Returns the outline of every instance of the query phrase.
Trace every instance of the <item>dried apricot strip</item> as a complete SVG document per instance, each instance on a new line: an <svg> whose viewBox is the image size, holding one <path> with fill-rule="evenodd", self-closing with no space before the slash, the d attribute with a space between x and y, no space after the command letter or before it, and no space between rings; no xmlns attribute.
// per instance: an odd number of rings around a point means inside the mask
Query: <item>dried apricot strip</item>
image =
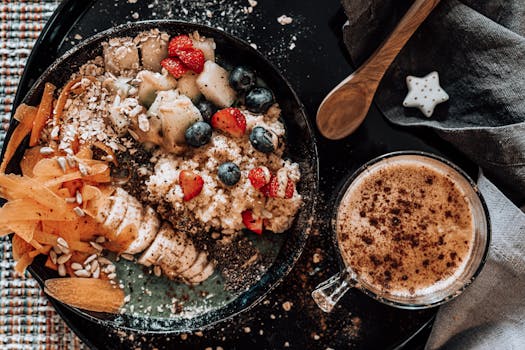
<svg viewBox="0 0 525 350"><path fill-rule="evenodd" d="M51 115L53 106L54 92L56 88L53 84L46 82L42 98L37 112L33 124L30 139L29 145L32 147L38 144L41 132L44 128L47 121Z"/></svg>
<svg viewBox="0 0 525 350"><path fill-rule="evenodd" d="M44 290L46 294L68 305L82 309L91 311L100 312L117 313L124 303L124 293L121 289L114 286L107 280L88 278L58 278L46 280Z"/></svg>

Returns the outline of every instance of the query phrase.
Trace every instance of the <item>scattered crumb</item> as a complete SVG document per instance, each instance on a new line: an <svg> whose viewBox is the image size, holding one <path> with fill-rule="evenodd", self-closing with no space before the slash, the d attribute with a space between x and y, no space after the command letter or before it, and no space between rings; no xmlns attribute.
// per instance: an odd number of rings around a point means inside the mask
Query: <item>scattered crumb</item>
<svg viewBox="0 0 525 350"><path fill-rule="evenodd" d="M252 7L256 7L258 3L257 1L253 0L248 0L249 5Z"/></svg>
<svg viewBox="0 0 525 350"><path fill-rule="evenodd" d="M251 332L251 328L249 327L244 327L244 329L243 329L245 333L250 333Z"/></svg>
<svg viewBox="0 0 525 350"><path fill-rule="evenodd" d="M284 347L290 347L290 344L287 340L284 344Z"/></svg>
<svg viewBox="0 0 525 350"><path fill-rule="evenodd" d="M131 16L133 19L138 19L139 17L139 16L138 12L133 12Z"/></svg>
<svg viewBox="0 0 525 350"><path fill-rule="evenodd" d="M293 22L293 18L292 18L284 14L277 18L278 23L282 25L287 25L292 23Z"/></svg>
<svg viewBox="0 0 525 350"><path fill-rule="evenodd" d="M289 311L290 311L293 305L294 304L288 301L287 301L283 303L282 306L283 309L288 312Z"/></svg>
<svg viewBox="0 0 525 350"><path fill-rule="evenodd" d="M128 0L127 2L131 4L133 4L137 3L138 0Z"/></svg>
<svg viewBox="0 0 525 350"><path fill-rule="evenodd" d="M182 340L187 340L188 336L186 333L184 333L180 334L181 341Z"/></svg>
<svg viewBox="0 0 525 350"><path fill-rule="evenodd" d="M74 35L74 39L77 40L81 40L82 38L82 36L81 35L77 33L77 34Z"/></svg>
<svg viewBox="0 0 525 350"><path fill-rule="evenodd" d="M202 331L198 331L194 333L195 335L199 337L203 337L203 332Z"/></svg>

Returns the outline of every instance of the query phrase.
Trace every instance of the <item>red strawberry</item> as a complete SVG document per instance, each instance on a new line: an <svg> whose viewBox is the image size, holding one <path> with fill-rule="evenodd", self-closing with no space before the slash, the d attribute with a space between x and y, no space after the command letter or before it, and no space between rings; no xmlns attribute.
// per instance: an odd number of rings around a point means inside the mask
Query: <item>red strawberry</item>
<svg viewBox="0 0 525 350"><path fill-rule="evenodd" d="M183 191L184 195L184 201L188 201L198 195L202 190L204 182L201 176L190 171L186 170L182 170L179 175L179 183Z"/></svg>
<svg viewBox="0 0 525 350"><path fill-rule="evenodd" d="M169 57L176 57L179 55L175 52L178 50L181 50L193 48L193 43L189 36L185 35L178 35L180 36L173 37L170 41L168 47L168 53Z"/></svg>
<svg viewBox="0 0 525 350"><path fill-rule="evenodd" d="M176 50L176 54L179 59L191 70L198 74L202 72L204 68L205 58L202 50L191 47L190 48L180 49Z"/></svg>
<svg viewBox="0 0 525 350"><path fill-rule="evenodd" d="M257 167L250 170L248 177L252 185L255 189L260 189L265 185L269 183L271 178L271 174L268 168L264 166L260 166L262 167Z"/></svg>
<svg viewBox="0 0 525 350"><path fill-rule="evenodd" d="M269 192L270 194L270 183L267 184L263 186L259 189L260 191L265 197L269 197L270 196Z"/></svg>
<svg viewBox="0 0 525 350"><path fill-rule="evenodd" d="M288 178L288 180L285 192L285 199L289 199L292 198L295 190L295 185L293 181Z"/></svg>
<svg viewBox="0 0 525 350"><path fill-rule="evenodd" d="M246 128L246 121L245 117L239 109L231 107L217 111L213 116L212 115L211 124L213 128L221 130L235 137L240 137L245 134Z"/></svg>
<svg viewBox="0 0 525 350"><path fill-rule="evenodd" d="M247 229L257 234L262 234L263 230L263 219L261 218L255 219L251 210L246 210L241 213L243 223Z"/></svg>
<svg viewBox="0 0 525 350"><path fill-rule="evenodd" d="M186 73L188 69L187 68L182 62L179 58L170 57L163 59L161 62L162 67L163 67L174 77L178 79L179 78Z"/></svg>
<svg viewBox="0 0 525 350"><path fill-rule="evenodd" d="M282 169L277 172L277 175L272 175L268 188L268 196L275 198L281 198L288 199L293 197L295 186L294 182L288 178L287 173L285 169Z"/></svg>

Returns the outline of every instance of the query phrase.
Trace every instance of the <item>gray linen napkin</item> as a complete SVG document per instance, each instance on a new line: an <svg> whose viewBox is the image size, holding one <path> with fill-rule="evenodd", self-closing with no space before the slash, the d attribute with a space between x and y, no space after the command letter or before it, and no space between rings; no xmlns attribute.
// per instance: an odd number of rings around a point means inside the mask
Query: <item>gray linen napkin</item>
<svg viewBox="0 0 525 350"><path fill-rule="evenodd" d="M389 120L397 125L417 127L430 127L439 135L482 167L489 178L496 180L519 202L525 198L525 2L518 0L467 1L443 0L404 48L385 76L374 101ZM481 175L478 184L487 202L492 220L493 239L487 265L473 285L458 298L440 309L426 349L525 349L525 215L496 188L488 179ZM359 65L369 56L392 29L410 5L412 1L360 0L342 0L348 20L344 27L344 39L354 62ZM438 106L429 120L417 110L403 108L402 103L407 91L405 80L406 75L423 76L435 70L439 71L441 84L450 96L449 102Z"/></svg>

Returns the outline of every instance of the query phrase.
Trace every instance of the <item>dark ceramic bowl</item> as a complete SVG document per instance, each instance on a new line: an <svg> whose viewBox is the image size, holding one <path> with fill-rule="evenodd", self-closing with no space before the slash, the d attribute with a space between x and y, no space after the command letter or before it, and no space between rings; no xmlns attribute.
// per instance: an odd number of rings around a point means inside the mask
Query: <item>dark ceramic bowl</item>
<svg viewBox="0 0 525 350"><path fill-rule="evenodd" d="M105 31L88 39L68 52L52 64L35 83L23 100L25 104L36 105L39 101L45 82L51 82L58 86L65 85L71 74L87 61L102 53L101 43L112 37L135 36L141 31L157 28L172 35L187 33L197 30L205 36L214 38L217 44L217 61L225 65L245 64L254 68L262 79L273 91L282 109L282 117L287 129L287 149L284 156L300 164L302 178L297 189L304 199L304 203L299 211L292 227L283 234L263 236L257 243L260 249L272 262L262 277L245 291L235 294L220 289L220 278L217 274L202 286L191 288L166 279L149 276L135 278L131 284L124 280L126 292L132 296L132 304L143 298L142 303L146 305L150 302L154 310L150 315L140 311L135 314L125 313L121 315L103 313L89 312L66 306L83 317L109 327L156 333L181 333L208 327L215 323L229 318L254 306L288 274L301 254L314 220L314 211L318 190L318 159L314 135L301 103L290 85L271 63L247 43L224 32L207 26L175 21L150 21L127 24ZM155 312L156 305L170 300L183 295L189 299L186 304L189 310L175 316L160 312ZM44 259L36 259L29 269L33 277L42 285L46 279L57 277L55 272L44 267ZM21 148L7 168L7 172L20 173L19 165L23 152L27 145ZM135 264L128 264L121 261L120 269L130 268L132 275L138 276L144 272ZM149 299L143 295L137 295L142 287L150 289L153 295ZM201 293L206 288L213 290L212 297L203 298ZM17 122L13 120L6 138L6 145Z"/></svg>

